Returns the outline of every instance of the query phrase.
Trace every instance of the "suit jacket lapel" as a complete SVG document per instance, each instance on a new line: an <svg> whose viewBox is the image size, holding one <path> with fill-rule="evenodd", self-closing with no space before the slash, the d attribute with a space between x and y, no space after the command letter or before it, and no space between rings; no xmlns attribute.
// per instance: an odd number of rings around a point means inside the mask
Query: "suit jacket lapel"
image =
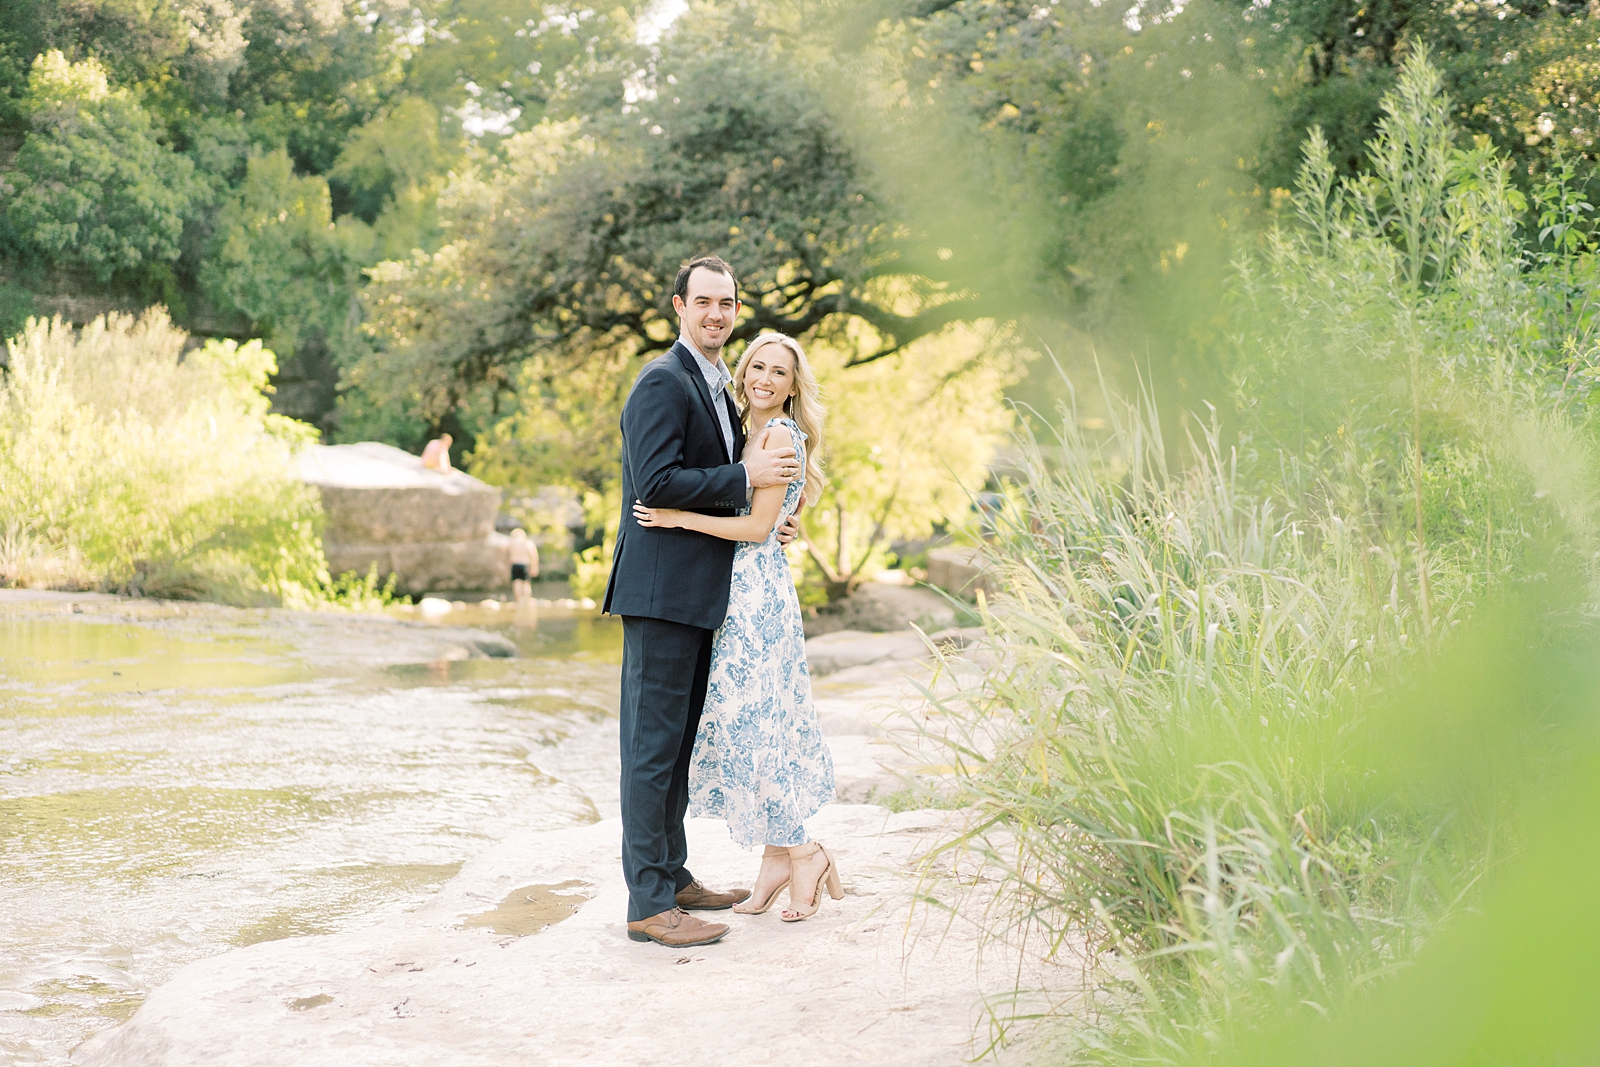
<svg viewBox="0 0 1600 1067"><path fill-rule="evenodd" d="M730 458L730 462L740 462L746 441L741 419L737 407L730 392L724 389L724 403L729 415L730 425L733 432L734 453Z"/></svg>
<svg viewBox="0 0 1600 1067"><path fill-rule="evenodd" d="M717 441L723 444L726 453L726 442L721 431L721 423L714 405L714 400L701 368L699 358L680 343L675 343L672 350L687 371L701 399L703 407L710 418ZM734 431L736 448L740 444L737 419L730 419L730 426ZM730 463L735 460L735 456L728 456Z"/></svg>

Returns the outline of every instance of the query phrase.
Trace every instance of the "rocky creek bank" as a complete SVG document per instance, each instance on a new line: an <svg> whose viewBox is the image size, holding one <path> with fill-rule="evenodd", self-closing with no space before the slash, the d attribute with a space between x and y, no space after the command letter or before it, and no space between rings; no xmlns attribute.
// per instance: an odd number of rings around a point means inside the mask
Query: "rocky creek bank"
<svg viewBox="0 0 1600 1067"><path fill-rule="evenodd" d="M590 716L571 734L526 742L539 774L582 815L489 838L431 894L326 934L275 937L183 965L148 993L129 1021L91 1036L72 1053L70 1062L91 1067L159 1065L555 1064L651 1062L665 1053L704 1065L863 1063L954 1066L988 1041L983 1000L1010 992L1017 980L1016 958L982 952L974 918L915 905L917 861L964 813L891 810L878 804L899 788L901 774L940 772L895 723L927 670L928 643L915 630L884 634L837 632L812 641L817 707L836 762L841 797L811 823L840 865L846 894L807 923L784 924L777 915L729 916L733 930L723 942L691 952L629 942L619 861L615 711ZM519 647L495 629L333 613L258 611L68 595L22 594L27 611L162 627L229 640L250 633L280 638L303 658L348 664L493 662ZM690 820L694 871L713 886L748 885L758 859L733 846L719 821ZM518 704L505 680L490 703ZM939 640L956 645L975 636L952 629ZM1051 985L1057 978L1028 972L1030 984ZM591 659L584 670L616 671Z"/></svg>

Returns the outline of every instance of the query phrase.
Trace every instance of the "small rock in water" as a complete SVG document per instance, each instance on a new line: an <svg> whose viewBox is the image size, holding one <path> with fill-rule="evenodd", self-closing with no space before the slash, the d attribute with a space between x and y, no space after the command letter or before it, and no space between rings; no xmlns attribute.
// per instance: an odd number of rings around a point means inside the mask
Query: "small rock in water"
<svg viewBox="0 0 1600 1067"><path fill-rule="evenodd" d="M450 602L435 597L424 597L417 607L425 617L430 617L448 614L452 609Z"/></svg>
<svg viewBox="0 0 1600 1067"><path fill-rule="evenodd" d="M481 631L470 631L471 648L478 654L490 658L514 658L518 652L517 645L500 635Z"/></svg>
<svg viewBox="0 0 1600 1067"><path fill-rule="evenodd" d="M501 606L499 600L489 599L482 600L479 606L485 610L494 611L498 611Z"/></svg>

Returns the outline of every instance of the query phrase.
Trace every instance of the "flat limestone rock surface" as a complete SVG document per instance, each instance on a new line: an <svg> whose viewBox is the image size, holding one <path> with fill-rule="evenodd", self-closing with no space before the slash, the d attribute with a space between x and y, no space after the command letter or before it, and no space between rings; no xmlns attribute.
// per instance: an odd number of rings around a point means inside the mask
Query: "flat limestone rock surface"
<svg viewBox="0 0 1600 1067"><path fill-rule="evenodd" d="M928 554L927 577L929 584L971 599L980 591L993 595L997 586L989 573L982 552L972 547L943 547L930 550Z"/></svg>
<svg viewBox="0 0 1600 1067"><path fill-rule="evenodd" d="M389 913L364 930L260 943L192 964L150 995L129 1023L87 1041L72 1057L80 1067L281 1067L388 1067L395 1064L530 1065L686 1063L702 1067L819 1067L855 1063L903 1067L956 1067L969 1061L989 1040L984 998L1005 999L1019 977L1017 956L991 946L979 953L980 898L955 915L917 903L916 862L967 813L931 810L894 813L876 804L847 802L892 792L897 776L935 757L897 744L896 708L913 699L925 666L905 659L847 668L817 683L813 696L835 760L840 797L806 824L838 863L846 895L804 923L784 924L777 914L697 913L733 927L723 942L687 951L628 941L616 789L617 722L612 719L584 743L551 750L540 767L588 795L605 818L591 825L522 834L490 844L420 910ZM715 889L750 885L760 859L734 846L722 821L690 819L687 828L693 873ZM1022 980L1034 988L1061 988L1072 981L1030 963ZM1025 1043L998 1053L999 1064L1030 1062Z"/></svg>
<svg viewBox="0 0 1600 1067"><path fill-rule="evenodd" d="M734 928L721 943L687 951L628 941L617 810L617 722L610 717L541 756L540 768L592 800L600 822L492 840L420 909L388 911L360 930L258 943L190 964L149 995L128 1023L90 1038L71 1057L81 1067L389 1067L393 1065L625 1065L669 1062L718 1067L872 1064L888 1067L957 1067L988 1044L985 997L1004 999L1018 977L1016 956L978 945L983 899L955 915L917 903L916 862L967 813L929 810L897 813L867 801L894 792L898 773L923 773L940 757L904 737L895 709L914 701L929 668L902 656L840 669L813 688L819 716L835 757L840 797L806 824L838 862L846 894L805 923L785 924L775 908L761 916L700 913ZM341 613L307 613L87 597L80 602L16 594L5 611L42 613L96 625L123 618L197 637L258 636L281 642L309 662L365 664L488 655L496 634ZM760 860L735 846L721 821L693 819L688 826L692 871L714 888L750 885ZM1062 980L1032 968L1024 981L1046 987ZM999 1063L1026 1062L1024 1045L1001 1053Z"/></svg>
<svg viewBox="0 0 1600 1067"><path fill-rule="evenodd" d="M851 630L841 630L822 636L809 638L806 643L806 653L809 672L814 677L823 677L847 668L885 661L914 659L928 653L927 647L921 636L914 631L904 630L887 633L873 633Z"/></svg>
<svg viewBox="0 0 1600 1067"><path fill-rule="evenodd" d="M866 632L854 630L840 630L806 639L806 652L809 672L814 677L822 677L852 668L875 664L933 658L929 642L935 647L963 648L980 638L983 630L975 628L960 629L951 628L929 634L927 638L915 630L904 629L887 632Z"/></svg>
<svg viewBox="0 0 1600 1067"><path fill-rule="evenodd" d="M811 821L841 869L846 894L805 923L783 924L775 910L760 916L701 913L733 925L719 944L678 950L627 940L618 819L502 841L474 860L421 911L393 914L365 931L260 943L191 965L151 996L128 1024L88 1041L73 1058L85 1067L175 1067L181 1065L377 1067L397 1064L514 1065L685 1063L702 1066L862 1064L953 1067L971 1058L982 996L1006 990L1014 973L998 953L980 964L975 930L965 921L911 905L909 866L953 813L919 810L896 815L873 805L834 804ZM721 821L691 820L688 831L694 872L713 887L748 885L758 859L733 846ZM471 922L513 901L556 923L522 936Z"/></svg>
<svg viewBox="0 0 1600 1067"><path fill-rule="evenodd" d="M461 471L443 473L423 467L421 459L393 446L375 442L341 445L311 445L296 457L301 480L319 489L327 516L325 541L353 545L467 542L487 540L493 531L495 516L500 504L500 491Z"/></svg>
<svg viewBox="0 0 1600 1067"><path fill-rule="evenodd" d="M808 638L844 630L874 632L898 631L916 625L927 633L947 628L956 622L956 611L950 601L936 591L921 587L886 584L874 581L864 584L843 600L824 606L806 618L806 631Z"/></svg>

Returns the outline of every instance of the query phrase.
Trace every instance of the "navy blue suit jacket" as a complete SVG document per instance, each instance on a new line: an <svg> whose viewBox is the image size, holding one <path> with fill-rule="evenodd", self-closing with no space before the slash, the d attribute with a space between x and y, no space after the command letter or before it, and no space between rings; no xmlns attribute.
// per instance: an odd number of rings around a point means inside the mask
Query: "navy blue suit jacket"
<svg viewBox="0 0 1600 1067"><path fill-rule="evenodd" d="M603 610L613 615L649 617L710 629L720 626L726 616L736 542L689 530L640 527L633 517L632 506L636 499L648 506L696 511L711 515L734 516L746 503L746 475L736 461L743 451L745 437L737 411L726 391L714 399L694 354L680 343L645 367L635 383L622 412L622 515ZM728 457L713 403L725 403L734 435L734 456Z"/></svg>

